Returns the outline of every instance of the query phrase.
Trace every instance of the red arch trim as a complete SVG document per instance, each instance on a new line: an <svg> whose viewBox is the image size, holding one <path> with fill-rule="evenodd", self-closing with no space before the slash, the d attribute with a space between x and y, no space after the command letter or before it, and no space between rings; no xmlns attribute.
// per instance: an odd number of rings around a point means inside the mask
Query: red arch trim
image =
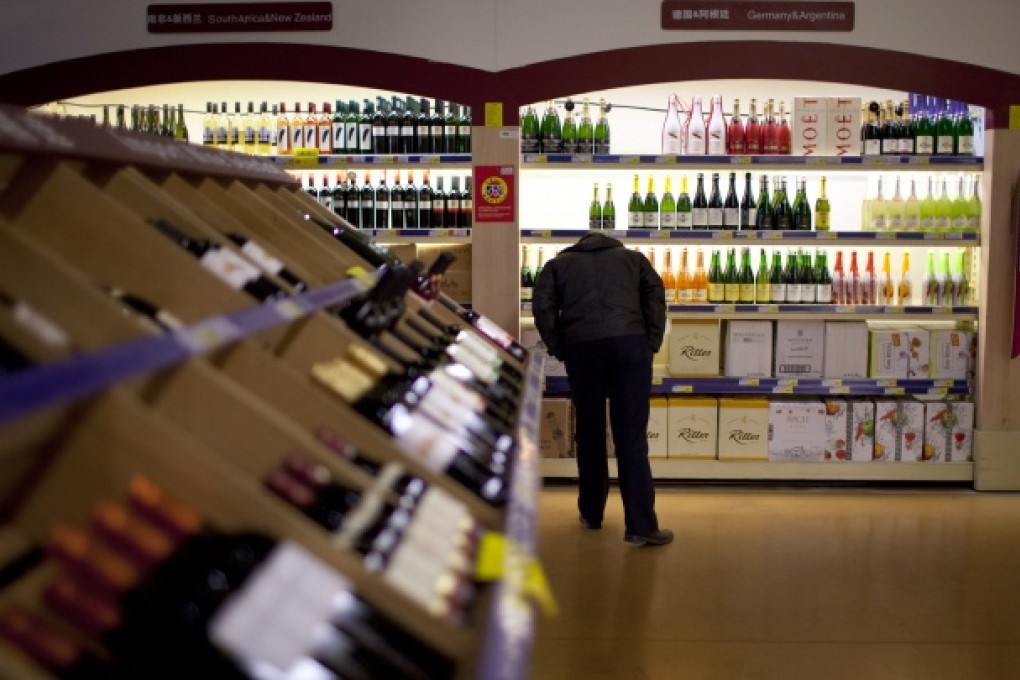
<svg viewBox="0 0 1020 680"><path fill-rule="evenodd" d="M430 96L471 104L478 113L485 101L503 101L506 124L516 124L518 106L571 93L654 83L709 79L780 79L836 82L932 94L968 102L989 109L988 127L1006 127L1009 104L1020 103L1020 75L945 59L881 49L823 43L755 41L660 44L589 53L493 72L402 55L332 46L283 43L209 43L167 46L87 56L0 75L0 100L19 105L32 105L106 90L200 80L298 80L375 88Z"/></svg>

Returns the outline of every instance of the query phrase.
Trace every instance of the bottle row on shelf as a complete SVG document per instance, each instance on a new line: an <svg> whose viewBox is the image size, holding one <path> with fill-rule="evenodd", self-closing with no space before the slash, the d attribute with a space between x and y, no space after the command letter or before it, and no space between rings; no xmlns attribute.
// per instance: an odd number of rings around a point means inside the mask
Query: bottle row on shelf
<svg viewBox="0 0 1020 680"><path fill-rule="evenodd" d="M914 285L909 252L903 253L900 271L894 275L891 265L891 253L883 252L881 271L876 271L874 251L868 251L863 269L859 264L857 250L850 251L845 262L843 251L836 251L834 264L830 270L827 251L818 248L813 261L810 252L803 249L787 249L784 265L782 248L773 249L770 261L766 248L761 248L757 269L752 268L751 248L745 246L740 249L740 261L734 246L725 251L711 249L709 267L705 267L705 249L696 249L693 270L687 247L681 250L678 267L674 267L672 249L666 246L661 269L657 263L657 248L647 248L647 258L663 279L667 305L738 304L831 305L901 307L920 305L947 308L973 305L973 289L965 262L965 252L944 250L940 259L931 250L927 255L927 264L918 288ZM534 287L546 261L544 248L538 247L533 267L527 244L522 249L520 284L522 302L531 302ZM549 248L551 258L555 256L555 249Z"/></svg>
<svg viewBox="0 0 1020 680"><path fill-rule="evenodd" d="M421 186L415 185L414 170L407 170L407 184L402 183L400 170L393 171L393 184L387 185L387 171L381 170L378 184L372 185L371 171L364 171L364 182L358 187L356 172L336 173L334 185L330 185L328 173L322 176L320 186L316 188L311 173L304 180L305 191L321 204L342 217L355 227L366 229L414 229L467 228L472 227L473 189L470 175L450 177L450 191L444 188L444 176L438 176L436 188L432 189L429 169L424 169Z"/></svg>
<svg viewBox="0 0 1020 680"><path fill-rule="evenodd" d="M169 104L155 105L131 105L129 114L127 105L121 104L113 105L102 105L102 120L97 122L94 114L87 115L93 122L103 126L166 137L182 141L189 141L189 133L186 124L184 106L180 103L176 105ZM111 106L115 109L115 120L111 119L110 112ZM127 122L130 114L130 123Z"/></svg>
<svg viewBox="0 0 1020 680"><path fill-rule="evenodd" d="M583 99L580 121L575 121L573 111L575 104L570 98L564 102L566 117L562 123L556 106L552 100L548 103L540 121L533 106L526 107L520 116L521 134L521 153L610 154L611 134L607 115L612 106L603 99L599 103L599 118L593 123L591 112L591 106L587 98Z"/></svg>
<svg viewBox="0 0 1020 680"><path fill-rule="evenodd" d="M378 96L375 104L366 99L361 107L356 101L335 100L335 108L325 101L319 113L315 102L308 102L306 112L302 113L300 101L295 103L289 115L285 103L273 104L271 110L265 100L256 112L253 101L248 101L246 113L241 113L241 102L235 102L233 114L227 110L227 102L222 102L220 109L214 102L207 102L203 128L203 145L256 155L292 155L300 149L314 149L320 154L418 154L471 153L471 107L435 99L434 110L428 99L400 98L395 96L388 100Z"/></svg>
<svg viewBox="0 0 1020 680"><path fill-rule="evenodd" d="M706 194L705 173L698 173L693 198L688 192L688 176L681 176L679 195L672 194L672 177L667 175L663 194L656 194L654 177L648 176L647 192L641 196L639 175L634 174L633 189L627 208L627 229L650 230L828 231L832 225L831 205L826 192L827 177L822 176L819 181L819 193L813 203L808 197L806 178L795 178L796 191L791 205L787 177L774 176L771 183L765 174L759 175L757 198L752 189L752 172L744 173L743 192L738 198L737 173L730 171L727 191L723 193L720 186L720 173L711 173L711 192ZM982 207L978 177L959 176L955 195L949 195L950 177L928 177L926 194L919 199L915 179L909 177L909 193L904 195L902 177L892 177L895 188L891 197L884 196L883 178L879 176L876 193L862 201L861 227L865 231L933 231L976 232L980 230ZM618 228L611 184L607 184L606 199L602 202L596 182L588 213L588 228L594 230L614 230ZM936 182L941 183L941 193L936 197Z"/></svg>

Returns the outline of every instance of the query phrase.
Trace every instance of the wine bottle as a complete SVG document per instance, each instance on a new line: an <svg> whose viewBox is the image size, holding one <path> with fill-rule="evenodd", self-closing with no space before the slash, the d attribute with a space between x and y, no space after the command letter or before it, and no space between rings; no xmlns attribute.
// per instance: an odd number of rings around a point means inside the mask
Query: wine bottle
<svg viewBox="0 0 1020 680"><path fill-rule="evenodd" d="M378 120L378 127L376 120L376 113L371 102L367 98L363 102L363 110L358 120L358 139L359 137L358 149L361 154L370 154L374 153L377 146L381 147L385 132L380 113ZM375 141L378 135L379 141Z"/></svg>
<svg viewBox="0 0 1020 680"><path fill-rule="evenodd" d="M308 287L305 281L289 270L281 260L272 255L259 243L236 232L227 232L225 234L229 240L237 246L245 257L256 265L267 274L275 277L288 284L294 293L304 292Z"/></svg>
<svg viewBox="0 0 1020 680"><path fill-rule="evenodd" d="M876 304L877 280L874 263L874 253L869 250L865 271L861 278L861 292L858 297L858 303L864 305L872 305Z"/></svg>
<svg viewBox="0 0 1020 680"><path fill-rule="evenodd" d="M968 200L965 194L965 178L961 175L959 179L957 195L952 201L950 228L954 231L962 232L967 230L968 226Z"/></svg>
<svg viewBox="0 0 1020 680"><path fill-rule="evenodd" d="M862 128L862 155L869 156L876 156L882 154L882 131L878 119L881 110L880 106L877 102L871 101L867 108L867 119Z"/></svg>
<svg viewBox="0 0 1020 680"><path fill-rule="evenodd" d="M732 172L729 175L729 184L726 198L723 205L723 211L722 228L728 230L738 230L740 227L740 205L737 198L736 187L736 173Z"/></svg>
<svg viewBox="0 0 1020 680"><path fill-rule="evenodd" d="M950 253L948 250L942 252L942 263L938 270L939 294L939 304L943 307L948 307L952 305L955 297L954 283L951 271Z"/></svg>
<svg viewBox="0 0 1020 680"><path fill-rule="evenodd" d="M982 205L979 192L980 181L977 177L973 177L971 184L971 191L968 199L967 208L967 227L968 231L979 232L981 227Z"/></svg>
<svg viewBox="0 0 1020 680"><path fill-rule="evenodd" d="M800 254L800 262L798 268L798 277L801 290L800 297L801 304L815 304L817 291L816 286L816 282L815 267L812 266L811 255L809 251L805 251Z"/></svg>
<svg viewBox="0 0 1020 680"><path fill-rule="evenodd" d="M584 98L582 105L582 111L580 123L577 129L577 153L584 155L594 154L594 130L590 110L590 104L588 99ZM552 141L553 147L555 147L555 141ZM548 151L548 153L554 153L557 151Z"/></svg>
<svg viewBox="0 0 1020 680"><path fill-rule="evenodd" d="M347 209L346 220L353 226L357 228L362 228L361 215L361 198L360 191L356 185L357 177L355 171L349 171L345 183L347 195Z"/></svg>
<svg viewBox="0 0 1020 680"><path fill-rule="evenodd" d="M639 192L639 176L635 174L633 180L633 190L628 207L628 228L633 229L641 229L644 225L644 202Z"/></svg>
<svg viewBox="0 0 1020 680"><path fill-rule="evenodd" d="M793 229L793 222L792 209L787 197L786 179L782 179L780 183L774 201L774 215L773 220L775 229L781 231L787 231Z"/></svg>
<svg viewBox="0 0 1020 680"><path fill-rule="evenodd" d="M665 188L660 207L660 225L662 229L674 230L677 226L676 202L671 190L671 178L667 176L665 182Z"/></svg>
<svg viewBox="0 0 1020 680"><path fill-rule="evenodd" d="M332 212L334 210L333 201L333 191L328 182L328 176L323 173L321 186L318 192L318 201L323 207Z"/></svg>
<svg viewBox="0 0 1020 680"><path fill-rule="evenodd" d="M938 282L938 278L935 266L935 257L934 252L929 251L927 255L927 266L922 281L922 304L934 307L940 305L940 287Z"/></svg>
<svg viewBox="0 0 1020 680"><path fill-rule="evenodd" d="M745 173L745 183L744 192L739 207L739 228L742 230L752 230L756 228L757 209L752 191L751 180L751 172Z"/></svg>
<svg viewBox="0 0 1020 680"><path fill-rule="evenodd" d="M799 304L803 301L801 295L802 291L800 283L800 274L799 269L798 254L796 250L792 249L787 252L787 262L784 274L786 285L786 302L792 304Z"/></svg>
<svg viewBox="0 0 1020 680"><path fill-rule="evenodd" d="M786 116L785 107L785 102L780 102L780 120L777 135L777 153L781 155L789 155L792 150L792 133Z"/></svg>
<svg viewBox="0 0 1020 680"><path fill-rule="evenodd" d="M709 215L709 205L705 195L704 184L704 173L698 173L697 178L697 185L694 200L692 206L692 228L695 230L707 230L710 228Z"/></svg>
<svg viewBox="0 0 1020 680"><path fill-rule="evenodd" d="M756 209L755 222L752 228L760 231L771 230L775 230L775 216L768 188L768 179L766 175L761 174L759 184L759 195ZM779 187L775 187L777 191Z"/></svg>
<svg viewBox="0 0 1020 680"><path fill-rule="evenodd" d="M366 99L364 102L366 114L370 117L370 149L364 153L381 154L387 153L387 131L385 113L382 108L381 98L377 97L375 105Z"/></svg>
<svg viewBox="0 0 1020 680"><path fill-rule="evenodd" d="M843 304L850 305L864 304L863 300L862 279L858 266L856 250L851 252L849 271L843 281Z"/></svg>
<svg viewBox="0 0 1020 680"><path fill-rule="evenodd" d="M739 104L739 99L734 99L733 110L728 128L726 133L727 145L727 153L734 155L741 155L746 153L745 134L744 126L741 118Z"/></svg>
<svg viewBox="0 0 1020 680"><path fill-rule="evenodd" d="M564 154L574 155L578 153L578 146L577 125L574 118L573 107L568 106L561 133Z"/></svg>
<svg viewBox="0 0 1020 680"><path fill-rule="evenodd" d="M965 103L959 102L959 115L954 126L954 154L964 156L973 156L975 153L974 136L974 126L970 115L969 106Z"/></svg>
<svg viewBox="0 0 1020 680"><path fill-rule="evenodd" d="M892 102L891 100L887 100L885 105L882 109L881 116L881 136L880 149L882 155L895 155L899 153L899 130L895 120L895 115Z"/></svg>
<svg viewBox="0 0 1020 680"><path fill-rule="evenodd" d="M347 188L342 178L341 173L336 173L336 182L334 185L332 194L333 210L337 215L346 219L348 212L348 208L347 204L348 194Z"/></svg>
<svg viewBox="0 0 1020 680"><path fill-rule="evenodd" d="M389 192L389 203L388 208L390 224L390 228L395 229L402 229L405 227L404 220L405 213L404 204L404 198L405 192L401 182L401 173L399 169L395 173L394 183Z"/></svg>
<svg viewBox="0 0 1020 680"><path fill-rule="evenodd" d="M810 204L807 198L806 191L806 180L800 179L798 182L798 186L792 213L792 221L791 226L793 230L802 231L812 231L812 218Z"/></svg>
<svg viewBox="0 0 1020 680"><path fill-rule="evenodd" d="M458 146L459 114L459 108L457 104L452 102L447 102L446 113L443 119L443 148L445 153L456 153Z"/></svg>
<svg viewBox="0 0 1020 680"><path fill-rule="evenodd" d="M693 220L692 205L688 190L687 177L685 175L681 177L681 190L677 200L676 225L677 229L689 230L693 228Z"/></svg>
<svg viewBox="0 0 1020 680"><path fill-rule="evenodd" d="M606 155L610 153L611 143L611 131L607 116L610 106L604 99L599 99L599 118L597 119L594 131L594 153Z"/></svg>
<svg viewBox="0 0 1020 680"><path fill-rule="evenodd" d="M419 227L427 229L433 227L432 215L433 213L433 196L430 184L430 171L426 168L423 172L423 184L417 195L418 215L417 223Z"/></svg>
<svg viewBox="0 0 1020 680"><path fill-rule="evenodd" d="M699 249L697 252L695 269L693 274L690 278L691 300L692 304L707 304L709 301L709 286L708 277L704 265L703 251Z"/></svg>
<svg viewBox="0 0 1020 680"><path fill-rule="evenodd" d="M233 115L228 116L228 121L229 149L235 152L245 152L244 144L245 138L244 133L245 121L240 108L240 102L235 101Z"/></svg>
<svg viewBox="0 0 1020 680"><path fill-rule="evenodd" d="M926 101L917 113L916 125L914 135L913 153L916 155L933 155L935 151L935 128L929 114L929 108Z"/></svg>
<svg viewBox="0 0 1020 680"><path fill-rule="evenodd" d="M214 147L216 144L216 119L213 112L214 104L211 102L206 102L206 114L203 120L203 146L208 147ZM118 121L118 127L123 127L119 124L123 121ZM121 112L123 110L118 107Z"/></svg>
<svg viewBox="0 0 1020 680"><path fill-rule="evenodd" d="M752 98L751 100L748 121L745 131L745 149L747 154L752 155L757 155L762 153L762 129L757 114L756 108L757 106L756 99Z"/></svg>
<svg viewBox="0 0 1020 680"><path fill-rule="evenodd" d="M824 250L819 249L816 254L815 279L815 304L833 304L833 279L829 271L827 261L827 256Z"/></svg>
<svg viewBox="0 0 1020 680"><path fill-rule="evenodd" d="M750 247L744 246L741 251L741 262L738 281L738 302L746 304L753 304L755 301L756 289L756 284L751 265Z"/></svg>
<svg viewBox="0 0 1020 680"><path fill-rule="evenodd" d="M661 148L662 155L677 155L681 153L682 149L682 141L683 129L679 119L679 102L676 95L670 95L667 109L662 127Z"/></svg>
<svg viewBox="0 0 1020 680"><path fill-rule="evenodd" d="M688 252L687 248L683 248L681 252L681 257L680 266L676 275L676 293L675 298L677 303L682 304L691 304L695 303L695 282L689 268ZM702 265L701 275L704 276L704 270ZM669 251L667 248L667 263L669 256Z"/></svg>
<svg viewBox="0 0 1020 680"><path fill-rule="evenodd" d="M671 258L671 249L667 247L665 253L664 266L661 275L665 293L665 300L667 305L670 305L679 303L678 294L678 279L677 275L674 271Z"/></svg>
<svg viewBox="0 0 1020 680"><path fill-rule="evenodd" d="M895 299L895 290L892 279L890 259L890 254L887 250L883 255L883 261L880 275L877 286L878 294L877 304L884 306L889 306L893 304Z"/></svg>
<svg viewBox="0 0 1020 680"><path fill-rule="evenodd" d="M706 129L707 135L707 154L718 156L725 155L727 151L726 127L724 119L721 95L713 95L709 119Z"/></svg>
<svg viewBox="0 0 1020 680"><path fill-rule="evenodd" d="M317 146L318 150L321 155L329 155L333 150L333 117L330 102L323 102L323 113L318 120L317 127Z"/></svg>
<svg viewBox="0 0 1020 680"><path fill-rule="evenodd" d="M418 190L414 184L414 170L408 170L408 180L404 190L402 201L404 212L403 222L405 228L411 229L418 228L419 209L418 202Z"/></svg>
<svg viewBox="0 0 1020 680"><path fill-rule="evenodd" d="M837 251L834 267L831 276L831 304L838 305L848 304L845 297L845 282L846 278L843 265L842 251Z"/></svg>
<svg viewBox="0 0 1020 680"><path fill-rule="evenodd" d="M432 193L431 205L432 207L431 222L432 228L443 228L446 223L446 207L447 197L444 188L444 179L441 175L437 181L437 187Z"/></svg>
<svg viewBox="0 0 1020 680"><path fill-rule="evenodd" d="M725 271L723 272L724 300L727 303L734 304L740 302L741 277L736 265L736 252L734 248L730 248L727 254L727 263Z"/></svg>
<svg viewBox="0 0 1020 680"><path fill-rule="evenodd" d="M530 303L533 299L534 275L529 263L528 248L525 244L522 248L520 275L520 298L522 302Z"/></svg>
<svg viewBox="0 0 1020 680"><path fill-rule="evenodd" d="M601 222L601 229L606 230L616 230L616 220L615 205L612 196L612 184L607 184L606 199L602 207Z"/></svg>
<svg viewBox="0 0 1020 680"><path fill-rule="evenodd" d="M456 228L458 224L463 218L463 213L461 205L461 194L459 184L459 177L455 176L451 178L451 190L446 196L446 206L444 224L445 228Z"/></svg>
<svg viewBox="0 0 1020 680"><path fill-rule="evenodd" d="M910 256L909 252L904 252L903 257L900 278L897 286L896 295L896 304L900 306L908 306L913 304L912 283L910 275Z"/></svg>
<svg viewBox="0 0 1020 680"><path fill-rule="evenodd" d="M541 131L541 152L547 154L561 153L562 147L560 119L552 101L548 102L546 110L542 120ZM584 119L578 132L578 139L579 151L583 149L585 144L583 135L584 127Z"/></svg>
<svg viewBox="0 0 1020 680"><path fill-rule="evenodd" d="M771 282L770 269L765 249L763 247L760 252L759 265L755 277L754 300L759 304L764 304L769 303L771 296Z"/></svg>
<svg viewBox="0 0 1020 680"><path fill-rule="evenodd" d="M364 174L364 182L361 189L360 196L360 224L362 228L369 229L374 228L376 219L375 190L371 183L370 171L366 170Z"/></svg>
<svg viewBox="0 0 1020 680"><path fill-rule="evenodd" d="M596 230L601 229L602 219L602 205L599 197L598 184L594 183L593 198L589 206L588 225L589 230Z"/></svg>
<svg viewBox="0 0 1020 680"><path fill-rule="evenodd" d="M934 117L935 153L939 155L952 155L954 152L955 139L953 122L946 110L946 100L935 97L933 101L935 115Z"/></svg>
<svg viewBox="0 0 1020 680"><path fill-rule="evenodd" d="M941 194L935 204L935 229L939 231L948 231L952 226L953 203L948 194L948 181L944 176L942 179Z"/></svg>
<svg viewBox="0 0 1020 680"><path fill-rule="evenodd" d="M971 297L972 290L970 284L970 280L965 268L965 253L961 251L955 255L952 271L953 291L953 299L950 304L954 306L968 305L972 304Z"/></svg>
<svg viewBox="0 0 1020 680"><path fill-rule="evenodd" d="M888 224L889 206L883 195L883 184L882 177L879 177L877 183L877 193L875 197L871 202L868 211L871 230L876 231L883 231L888 230Z"/></svg>
<svg viewBox="0 0 1020 680"><path fill-rule="evenodd" d="M360 110L357 102L351 99L346 105L344 113L343 127L345 138L343 144L344 152L350 154L357 154L361 152L360 147L360 139L359 126Z"/></svg>
<svg viewBox="0 0 1020 680"><path fill-rule="evenodd" d="M377 108L382 111L384 132L384 139L382 149L382 153L393 154L399 153L400 145L400 137L402 121L401 116L396 107L397 102L394 97L388 101L381 97L377 98Z"/></svg>
<svg viewBox="0 0 1020 680"><path fill-rule="evenodd" d="M781 252L777 249L773 251L772 260L772 266L769 275L770 282L769 301L774 304L785 304L787 301L787 290L785 274L782 264Z"/></svg>
<svg viewBox="0 0 1020 680"><path fill-rule="evenodd" d="M925 197L921 202L919 207L920 227L923 231L932 231L936 229L937 225L937 205L933 190L934 177L928 176L927 193Z"/></svg>
<svg viewBox="0 0 1020 680"><path fill-rule="evenodd" d="M685 151L687 155L705 155L707 152L707 127L705 123L701 99L700 95L695 95L687 127L686 134Z"/></svg>
<svg viewBox="0 0 1020 680"><path fill-rule="evenodd" d="M332 117L330 135L331 133L331 152L334 154L342 154L346 152L347 137L346 118L344 111L344 103L339 98L335 102L335 110Z"/></svg>
<svg viewBox="0 0 1020 680"><path fill-rule="evenodd" d="M817 231L830 231L830 205L826 193L826 177L822 175L820 193L815 204L815 227Z"/></svg>
<svg viewBox="0 0 1020 680"><path fill-rule="evenodd" d="M774 106L774 99L769 99L766 106L765 119L762 129L762 153L768 155L774 155L778 153L779 137L779 126L775 117Z"/></svg>
<svg viewBox="0 0 1020 680"><path fill-rule="evenodd" d="M712 173L712 189L707 208L708 228L712 230L725 229L723 207L723 202L719 186L719 173Z"/></svg>
<svg viewBox="0 0 1020 680"><path fill-rule="evenodd" d="M710 267L707 276L707 301L712 304L717 304L725 301L725 283L722 270L720 264L720 253L716 250L712 251Z"/></svg>
<svg viewBox="0 0 1020 680"><path fill-rule="evenodd" d="M525 154L533 154L539 152L540 126L537 114L532 106L528 106L521 117L521 152Z"/></svg>
<svg viewBox="0 0 1020 680"><path fill-rule="evenodd" d="M418 145L417 140L417 121L412 109L413 100L409 97L405 101L394 102L400 104L399 153L406 155L415 153Z"/></svg>
<svg viewBox="0 0 1020 680"><path fill-rule="evenodd" d="M258 268L228 248L224 248L209 239L198 239L190 237L166 220L161 218L149 218L149 224L198 259L203 266L222 281L233 288L244 291L261 301L270 301L284 295L283 291L275 284L262 276Z"/></svg>
<svg viewBox="0 0 1020 680"><path fill-rule="evenodd" d="M464 179L460 202L460 210L457 221L457 228L468 228L472 227L473 221L474 190L471 181L471 176L465 176Z"/></svg>

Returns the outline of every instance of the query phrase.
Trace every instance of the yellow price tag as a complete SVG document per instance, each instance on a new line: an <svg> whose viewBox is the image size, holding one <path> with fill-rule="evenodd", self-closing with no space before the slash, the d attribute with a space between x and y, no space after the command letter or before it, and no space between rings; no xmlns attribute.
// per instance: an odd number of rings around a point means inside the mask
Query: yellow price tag
<svg viewBox="0 0 1020 680"><path fill-rule="evenodd" d="M211 327L203 327L198 329L194 336L194 339L198 345L205 349L210 349L216 346L220 343L220 336Z"/></svg>
<svg viewBox="0 0 1020 680"><path fill-rule="evenodd" d="M652 378L652 383L650 383L654 386L661 386L663 383L663 378L661 377L656 376Z"/></svg>
<svg viewBox="0 0 1020 680"><path fill-rule="evenodd" d="M793 387L789 386L779 386L774 388L773 388L772 392L778 394L793 394Z"/></svg>
<svg viewBox="0 0 1020 680"><path fill-rule="evenodd" d="M435 236L440 237L449 237L450 235L450 230L446 229L440 229L435 231Z"/></svg>
<svg viewBox="0 0 1020 680"><path fill-rule="evenodd" d="M667 239L671 238L671 230L661 230L654 232L656 238L663 239Z"/></svg>
<svg viewBox="0 0 1020 680"><path fill-rule="evenodd" d="M524 595L533 598L547 616L555 616L559 613L557 604L540 563L517 543L504 535L496 532L487 532L482 536L475 565L475 579L486 583L506 578L506 568L509 563L517 562L523 568L522 590Z"/></svg>
<svg viewBox="0 0 1020 680"><path fill-rule="evenodd" d="M693 385L675 385L672 391L675 393L693 393Z"/></svg>
<svg viewBox="0 0 1020 680"><path fill-rule="evenodd" d="M543 230L539 232L539 236L545 238L549 238L553 235L551 230Z"/></svg>
<svg viewBox="0 0 1020 680"><path fill-rule="evenodd" d="M543 569L537 559L532 558L527 567L524 584L524 592L534 600L547 617L556 617L559 613L559 609Z"/></svg>
<svg viewBox="0 0 1020 680"><path fill-rule="evenodd" d="M624 156L620 158L621 164L637 164L641 161L639 156Z"/></svg>
<svg viewBox="0 0 1020 680"><path fill-rule="evenodd" d="M885 394L890 395L905 395L905 388L901 387L892 387L885 389Z"/></svg>
<svg viewBox="0 0 1020 680"><path fill-rule="evenodd" d="M946 234L943 232L930 232L925 235L925 240L945 240Z"/></svg>
<svg viewBox="0 0 1020 680"><path fill-rule="evenodd" d="M733 240L733 232L729 231L717 231L713 233L713 237L718 239L727 240Z"/></svg>
<svg viewBox="0 0 1020 680"><path fill-rule="evenodd" d="M480 581L496 581L503 577L505 572L505 561L508 541L505 535L495 532L486 532L481 539L475 566L475 578Z"/></svg>
<svg viewBox="0 0 1020 680"><path fill-rule="evenodd" d="M736 156L730 158L730 164L735 165L750 165L752 162L752 158L745 156Z"/></svg>
<svg viewBox="0 0 1020 680"><path fill-rule="evenodd" d="M831 387L839 387L843 385L843 381L840 379L833 379L829 380L823 381L823 385L824 384Z"/></svg>
<svg viewBox="0 0 1020 680"><path fill-rule="evenodd" d="M319 152L318 148L302 147L294 150L293 159L293 164L302 167L317 167L319 160Z"/></svg>
<svg viewBox="0 0 1020 680"><path fill-rule="evenodd" d="M427 157L427 163L434 165L439 165L441 162L441 158L437 155L432 155Z"/></svg>
<svg viewBox="0 0 1020 680"><path fill-rule="evenodd" d="M740 384L742 385L755 387L760 386L760 380L757 378L749 378L740 380Z"/></svg>
<svg viewBox="0 0 1020 680"><path fill-rule="evenodd" d="M833 387L829 389L830 394L850 394L850 388L843 386L839 386L837 387Z"/></svg>
<svg viewBox="0 0 1020 680"><path fill-rule="evenodd" d="M657 156L655 161L657 164L670 165L675 165L677 162L677 158L674 156Z"/></svg>
<svg viewBox="0 0 1020 680"><path fill-rule="evenodd" d="M835 232L827 231L820 231L815 233L817 234L816 239L821 240L834 240L837 238L837 234Z"/></svg>
<svg viewBox="0 0 1020 680"><path fill-rule="evenodd" d="M774 304L760 305L760 311L766 313L778 313L779 309L779 306Z"/></svg>
<svg viewBox="0 0 1020 680"><path fill-rule="evenodd" d="M925 156L914 156L909 159L909 164L920 165L929 165L930 161L929 157Z"/></svg>
<svg viewBox="0 0 1020 680"><path fill-rule="evenodd" d="M484 118L486 127L501 127L503 124L503 102L486 102L484 106Z"/></svg>
<svg viewBox="0 0 1020 680"><path fill-rule="evenodd" d="M928 396L943 397L947 396L948 392L945 388L938 388L936 389L932 389L928 390Z"/></svg>

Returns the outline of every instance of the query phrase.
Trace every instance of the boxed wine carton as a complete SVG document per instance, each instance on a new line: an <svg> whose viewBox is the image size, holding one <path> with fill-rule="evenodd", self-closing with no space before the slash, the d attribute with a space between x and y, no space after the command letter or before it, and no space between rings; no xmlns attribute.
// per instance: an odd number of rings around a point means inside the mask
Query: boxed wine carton
<svg viewBox="0 0 1020 680"><path fill-rule="evenodd" d="M924 406L922 402L904 399L875 399L875 436L873 457L875 461L890 462L918 462L922 460L922 449L924 430Z"/></svg>
<svg viewBox="0 0 1020 680"><path fill-rule="evenodd" d="M828 146L828 97L794 97L794 103L791 154L795 156L819 156L832 155Z"/></svg>
<svg viewBox="0 0 1020 680"><path fill-rule="evenodd" d="M718 376L720 368L720 325L719 320L671 319L668 337L668 358L669 374L673 376Z"/></svg>
<svg viewBox="0 0 1020 680"><path fill-rule="evenodd" d="M649 458L668 458L669 430L669 422L668 399L664 397L652 397L650 401L649 421L647 427L647 433L649 452Z"/></svg>
<svg viewBox="0 0 1020 680"><path fill-rule="evenodd" d="M874 453L875 407L873 402L864 400L827 399L824 406L825 418L823 460L833 461L872 462Z"/></svg>
<svg viewBox="0 0 1020 680"><path fill-rule="evenodd" d="M545 365L544 374L548 377L566 377L566 371L565 366L562 361L548 354L548 351L537 330L533 328L522 328L521 332L520 343L529 353L533 353L541 355L545 358Z"/></svg>
<svg viewBox="0 0 1020 680"><path fill-rule="evenodd" d="M869 378L922 379L929 377L929 332L917 328L906 330L870 330L870 349Z"/></svg>
<svg viewBox="0 0 1020 680"><path fill-rule="evenodd" d="M795 378L822 378L825 350L825 322L820 320L801 321L791 320L781 320L776 323L775 342L775 376Z"/></svg>
<svg viewBox="0 0 1020 680"><path fill-rule="evenodd" d="M724 357L725 377L772 377L773 333L773 325L771 321L754 321L732 320L726 323L726 341Z"/></svg>
<svg viewBox="0 0 1020 680"><path fill-rule="evenodd" d="M668 458L716 459L719 430L718 401L715 397L690 396L669 397L668 412L669 423Z"/></svg>
<svg viewBox="0 0 1020 680"><path fill-rule="evenodd" d="M825 323L825 344L823 378L865 378L868 374L868 344L869 340L867 323L863 321L843 322L826 322Z"/></svg>
<svg viewBox="0 0 1020 680"><path fill-rule="evenodd" d="M966 380L972 377L976 359L976 337L973 332L956 330L934 329L928 332L930 336L931 378L959 380Z"/></svg>
<svg viewBox="0 0 1020 680"><path fill-rule="evenodd" d="M718 459L723 460L768 460L768 440L769 400L762 398L719 398L719 430Z"/></svg>
<svg viewBox="0 0 1020 680"><path fill-rule="evenodd" d="M927 402L925 406L925 427L922 459L926 461L945 462L959 462L971 460L973 443L974 404L970 402Z"/></svg>
<svg viewBox="0 0 1020 680"><path fill-rule="evenodd" d="M574 435L574 413L571 401L565 398L549 398L542 400L541 405L539 428L539 445L541 458L576 458Z"/></svg>
<svg viewBox="0 0 1020 680"><path fill-rule="evenodd" d="M803 462L824 461L826 414L825 405L819 400L779 400L770 402L769 411L768 440L768 457L770 461Z"/></svg>
<svg viewBox="0 0 1020 680"><path fill-rule="evenodd" d="M826 155L839 156L859 156L862 152L860 135L861 125L861 97L828 97L827 102L826 139Z"/></svg>

